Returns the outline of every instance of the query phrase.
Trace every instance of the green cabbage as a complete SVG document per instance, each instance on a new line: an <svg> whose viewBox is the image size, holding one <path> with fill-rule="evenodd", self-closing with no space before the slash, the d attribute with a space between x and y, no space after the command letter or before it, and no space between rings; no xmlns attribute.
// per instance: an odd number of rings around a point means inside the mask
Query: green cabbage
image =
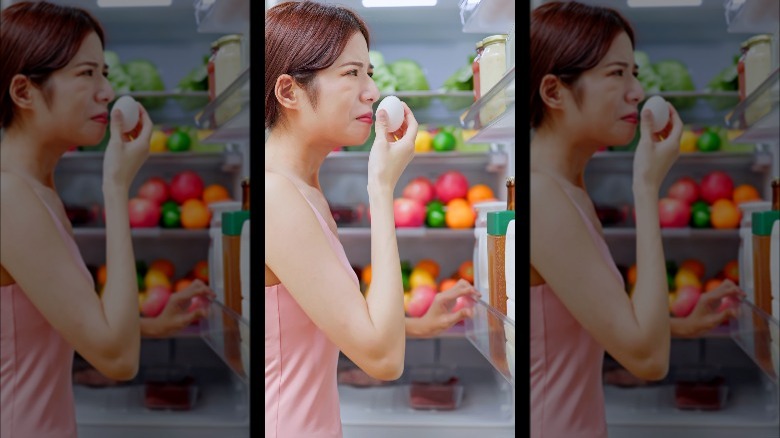
<svg viewBox="0 0 780 438"><path fill-rule="evenodd" d="M415 61L407 59L402 59L387 65L390 71L397 81L396 87L397 91L426 91L430 90L428 82L420 66ZM408 98L405 101L410 108L426 108L430 102L428 98Z"/></svg>
<svg viewBox="0 0 780 438"><path fill-rule="evenodd" d="M383 55L377 51L369 51L369 55L370 61L373 66L373 79L380 92L386 94L395 93L397 81L390 71L388 66L386 64Z"/></svg>
<svg viewBox="0 0 780 438"><path fill-rule="evenodd" d="M643 88L645 94L654 94L661 91L661 79L653 69L648 56L645 52L639 51L635 51L635 62L638 68L638 79Z"/></svg>
<svg viewBox="0 0 780 438"><path fill-rule="evenodd" d="M653 68L658 76L660 77L662 82L661 91L695 91L695 87L691 76L688 70L684 64L676 60L665 60L654 64ZM695 105L696 98L671 98L667 99L676 109L681 110L689 108Z"/></svg>
<svg viewBox="0 0 780 438"><path fill-rule="evenodd" d="M131 79L131 91L165 91L165 87L161 77L156 67L150 62L146 60L136 60L125 63L124 67ZM153 109L161 107L165 104L165 98L139 98L138 100L146 109Z"/></svg>

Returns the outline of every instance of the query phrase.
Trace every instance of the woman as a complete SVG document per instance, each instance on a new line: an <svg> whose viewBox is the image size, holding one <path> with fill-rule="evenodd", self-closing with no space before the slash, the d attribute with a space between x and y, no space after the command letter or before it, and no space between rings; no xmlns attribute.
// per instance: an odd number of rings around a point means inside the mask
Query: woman
<svg viewBox="0 0 780 438"><path fill-rule="evenodd" d="M337 228L319 184L318 173L328 153L338 146L362 144L368 138L373 120L372 107L379 97L369 61L369 34L365 24L354 12L342 7L305 1L277 4L265 14L265 128L270 130L265 149L265 431L267 437L342 437L336 373L339 350L370 376L382 380L396 380L403 372L406 334L430 335L467 316L471 309L465 309L451 316L448 312L457 297L477 292L464 281L433 303L432 318L407 323L404 317L401 270L393 217L393 192L397 181L412 158L418 124L409 108L404 104L404 122L396 132L388 132L386 112L377 113L376 136L368 161L368 192L370 204L372 286L367 298L362 297L356 276L337 237Z"/></svg>
<svg viewBox="0 0 780 438"><path fill-rule="evenodd" d="M531 76L530 127L535 130L531 144L531 285L531 432L533 437L606 437L606 428L602 382L602 363L605 350L631 373L642 379L660 380L668 373L671 335L693 335L720 323L734 311L715 313L722 297L741 294L733 283L727 281L716 291L708 293L688 320L670 320L664 255L658 216L659 187L678 155L682 123L671 104L669 124L657 134L652 131L652 114L643 110L633 169L633 190L636 213L638 279L631 299L624 291L623 281L604 240L595 209L585 190L583 174L590 157L603 146L630 143L640 122L638 107L645 97L636 76L634 60L634 35L630 24L615 10L578 4L557 2L544 4L531 13Z"/></svg>
<svg viewBox="0 0 780 438"><path fill-rule="evenodd" d="M102 187L105 204L108 278L101 298L96 294L94 282L78 250L64 207L55 189L54 170L63 153L75 145L99 144L109 122L108 105L114 98L103 57L104 33L100 24L84 10L42 2L19 2L3 10L0 29L0 122L4 134L0 143L0 324L0 437L76 437L76 428L71 373L74 350L107 377L118 380L131 380L138 371L141 329L139 320L135 263L127 210L129 187L148 154L152 123L144 108L139 108L139 124L131 132L122 134L122 115L115 110L110 117L110 140L104 158ZM180 324L179 318L166 317L169 326ZM156 333L155 323L146 331Z"/></svg>

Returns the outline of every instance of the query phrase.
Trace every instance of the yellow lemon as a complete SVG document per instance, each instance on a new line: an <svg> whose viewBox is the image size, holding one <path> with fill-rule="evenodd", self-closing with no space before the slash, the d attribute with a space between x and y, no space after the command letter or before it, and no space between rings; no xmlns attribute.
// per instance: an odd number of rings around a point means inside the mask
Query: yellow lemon
<svg viewBox="0 0 780 438"><path fill-rule="evenodd" d="M167 151L167 142L168 136L163 132L155 129L152 133L150 140L150 153L158 153Z"/></svg>
<svg viewBox="0 0 780 438"><path fill-rule="evenodd" d="M149 269L145 276L145 285L147 290L154 287L159 286L163 286L169 289L171 288L171 284L170 280L165 273L159 270L153 269Z"/></svg>
<svg viewBox="0 0 780 438"><path fill-rule="evenodd" d="M676 292L672 292L668 294L669 311L671 312L672 306L675 301L677 297Z"/></svg>
<svg viewBox="0 0 780 438"><path fill-rule="evenodd" d="M409 281L411 289L414 289L419 286L424 285L428 285L436 288L436 282L434 278L431 273L426 270L421 268L417 268L412 271Z"/></svg>
<svg viewBox="0 0 780 438"><path fill-rule="evenodd" d="M698 138L696 134L689 130L685 130L681 135L680 144L680 153L689 153L697 151L697 144Z"/></svg>
<svg viewBox="0 0 780 438"><path fill-rule="evenodd" d="M138 295L139 307L139 311L140 313L143 304L147 297L146 292L141 292Z"/></svg>
<svg viewBox="0 0 780 438"><path fill-rule="evenodd" d="M701 282L696 273L690 270L684 269L679 269L675 277L675 285L678 290L683 287L688 286L693 286L701 289Z"/></svg>
<svg viewBox="0 0 780 438"><path fill-rule="evenodd" d="M404 295L404 311L407 312L408 312L408 305L411 300L411 292L405 292Z"/></svg>
<svg viewBox="0 0 780 438"><path fill-rule="evenodd" d="M423 130L419 130L416 136L415 141L415 152L430 152L432 149L432 137L428 131Z"/></svg>
<svg viewBox="0 0 780 438"><path fill-rule="evenodd" d="M477 130L465 129L463 130L462 131L462 136L464 141L467 141L479 132Z"/></svg>
<svg viewBox="0 0 780 438"><path fill-rule="evenodd" d="M438 263L430 259L423 259L415 265L415 269L421 269L429 272L434 279L438 277L440 271L440 267Z"/></svg>

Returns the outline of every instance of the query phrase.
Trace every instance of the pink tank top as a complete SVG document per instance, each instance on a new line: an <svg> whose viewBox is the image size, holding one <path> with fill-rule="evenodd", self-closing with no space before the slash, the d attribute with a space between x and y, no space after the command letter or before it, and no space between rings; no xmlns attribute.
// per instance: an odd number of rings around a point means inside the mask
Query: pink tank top
<svg viewBox="0 0 780 438"><path fill-rule="evenodd" d="M530 287L530 367L531 389L531 438L607 438L607 431L602 378L603 348L580 324L559 299L554 291L546 284ZM602 255L622 283L623 279L602 236L598 232L591 220L573 199L568 185L560 184L564 191L568 195L579 212Z"/></svg>
<svg viewBox="0 0 780 438"><path fill-rule="evenodd" d="M28 298L25 292L16 284L0 286L0 438L68 438L77 436L72 381L72 366L74 350L48 322ZM62 238L94 288L94 282L72 237L50 207L42 201L51 215Z"/></svg>
<svg viewBox="0 0 780 438"><path fill-rule="evenodd" d="M337 367L339 350L311 320L284 286L280 284L265 287L265 438L342 438L342 430L337 382ZM307 199L331 245L345 268L359 285L359 281L347 258L342 245L315 207Z"/></svg>

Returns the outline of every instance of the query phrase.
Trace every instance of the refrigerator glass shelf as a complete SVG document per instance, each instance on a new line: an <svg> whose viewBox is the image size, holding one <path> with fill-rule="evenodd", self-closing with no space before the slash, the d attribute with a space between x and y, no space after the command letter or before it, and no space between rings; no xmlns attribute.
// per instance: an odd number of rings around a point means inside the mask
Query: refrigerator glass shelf
<svg viewBox="0 0 780 438"><path fill-rule="evenodd" d="M156 239L161 238L168 239L172 238L179 239L209 239L209 233L208 229L168 229L157 227L151 228L131 228L131 238L150 239ZM81 238L105 238L106 230L104 227L73 227L74 236L78 239Z"/></svg>
<svg viewBox="0 0 780 438"><path fill-rule="evenodd" d="M515 3L510 0L460 0L460 15L464 33L487 33L492 34L505 33L509 32L511 26L514 22L515 16Z"/></svg>
<svg viewBox="0 0 780 438"><path fill-rule="evenodd" d="M730 320L730 329L731 337L739 346L755 363L773 383L778 384L778 376L780 372L778 353L780 346L780 338L778 332L778 320L774 318L748 301L743 300L737 309L738 313L736 318Z"/></svg>
<svg viewBox="0 0 780 438"><path fill-rule="evenodd" d="M208 143L223 143L249 140L250 115L249 91L250 83L250 69L246 68L226 89L204 108L202 112L195 116L195 120L198 127L214 131L201 142Z"/></svg>
<svg viewBox="0 0 780 438"><path fill-rule="evenodd" d="M661 228L661 234L663 238L700 239L739 239L739 229L698 229L686 227L684 228ZM635 238L636 234L636 229L632 227L605 227L603 230L605 238Z"/></svg>
<svg viewBox="0 0 780 438"><path fill-rule="evenodd" d="M510 384L514 385L515 365L515 323L483 301L466 298L474 310L473 317L464 319L464 328L466 337L474 346L489 362Z"/></svg>
<svg viewBox="0 0 780 438"><path fill-rule="evenodd" d="M779 7L780 3L775 0L728 0L725 5L727 26L730 33L746 33L753 34L778 32L780 10Z"/></svg>
<svg viewBox="0 0 780 438"><path fill-rule="evenodd" d="M735 140L740 142L773 143L780 143L780 68L778 68L752 93L742 102L726 118L727 123L730 128L745 131Z"/></svg>
<svg viewBox="0 0 780 438"><path fill-rule="evenodd" d="M209 304L207 317L200 320L200 326L201 336L206 343L244 383L249 384L250 368L249 362L250 352L250 326L247 320L220 302L211 300Z"/></svg>
<svg viewBox="0 0 780 438"><path fill-rule="evenodd" d="M197 27L199 33L242 33L249 25L249 0L197 0L195 3L195 15Z"/></svg>
<svg viewBox="0 0 780 438"><path fill-rule="evenodd" d="M437 229L421 227L415 228L396 228L396 236L400 239L418 238L435 239L462 239L471 240L475 239L473 228L465 229ZM371 231L369 227L339 227L338 232L339 238L365 238L367 239L371 237Z"/></svg>
<svg viewBox="0 0 780 438"><path fill-rule="evenodd" d="M422 125L432 125L436 126L445 125L459 125L458 118L462 112L469 108L474 102L474 96L473 91L446 91L433 90L429 91L398 91L390 93L384 93L380 94L380 100L389 95L396 96L410 107L417 121ZM373 135L369 138L373 143ZM376 111L377 105L372 108Z"/></svg>
<svg viewBox="0 0 780 438"><path fill-rule="evenodd" d="M678 157L674 165L689 164L698 166L703 165L732 166L749 166L755 163L759 157L768 154L754 153L754 147L752 151L746 152L703 152L681 153ZM634 152L616 151L595 152L593 159L589 165L599 162L622 160L634 161Z"/></svg>
<svg viewBox="0 0 780 438"><path fill-rule="evenodd" d="M472 105L461 117L461 125L465 128L479 131L469 139L467 143L490 143L515 144L515 92L514 88L515 80L515 67L511 67L498 83Z"/></svg>

